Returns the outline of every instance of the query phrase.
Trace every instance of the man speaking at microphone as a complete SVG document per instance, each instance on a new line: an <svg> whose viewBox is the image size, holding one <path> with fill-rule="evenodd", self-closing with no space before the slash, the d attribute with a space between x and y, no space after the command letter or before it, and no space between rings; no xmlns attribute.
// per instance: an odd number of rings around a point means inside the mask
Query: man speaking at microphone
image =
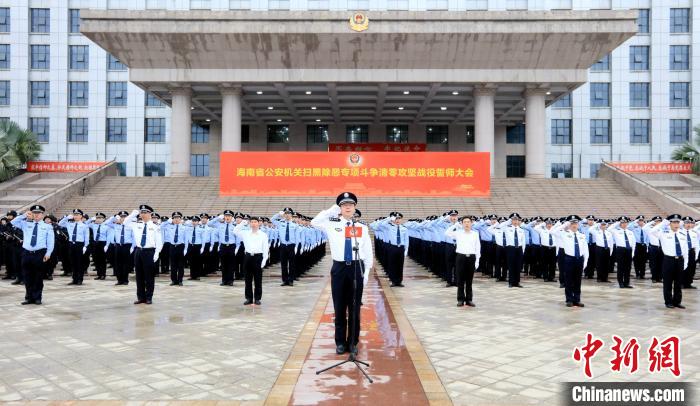
<svg viewBox="0 0 700 406"><path fill-rule="evenodd" d="M354 220L357 198L353 193L343 192L336 199L336 204L330 208L319 213L311 222L312 226L325 232L328 238L333 262L331 270L332 294L335 316L335 334L336 354L342 354L347 351L357 355L357 346L359 341L360 321L360 306L364 283L368 282L369 273L373 265L373 258L371 242L367 226ZM353 309L353 282L356 282L354 304ZM353 250L357 243L358 250L356 254Z"/></svg>

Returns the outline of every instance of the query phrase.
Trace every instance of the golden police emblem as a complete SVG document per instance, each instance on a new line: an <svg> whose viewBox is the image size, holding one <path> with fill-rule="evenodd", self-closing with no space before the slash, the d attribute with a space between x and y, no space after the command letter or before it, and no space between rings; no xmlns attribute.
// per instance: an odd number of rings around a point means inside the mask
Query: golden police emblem
<svg viewBox="0 0 700 406"><path fill-rule="evenodd" d="M353 30L359 32L367 30L369 22L368 18L362 13L355 13L349 18L350 28Z"/></svg>

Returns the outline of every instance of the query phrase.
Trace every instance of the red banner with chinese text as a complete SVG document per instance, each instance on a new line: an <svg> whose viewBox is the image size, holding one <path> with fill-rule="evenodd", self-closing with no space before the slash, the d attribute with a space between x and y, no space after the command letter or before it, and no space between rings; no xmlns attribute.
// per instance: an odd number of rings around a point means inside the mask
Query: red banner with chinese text
<svg viewBox="0 0 700 406"><path fill-rule="evenodd" d="M108 162L90 162L82 161L78 162L62 161L29 161L27 164L27 172L90 172L104 166Z"/></svg>
<svg viewBox="0 0 700 406"><path fill-rule="evenodd" d="M332 152L339 151L354 151L377 152L417 152L426 151L426 144L421 143L394 144L390 143L328 143L328 151Z"/></svg>
<svg viewBox="0 0 700 406"><path fill-rule="evenodd" d="M490 166L488 153L466 152L410 152L399 154L388 152L221 152L220 157L220 194L233 196L248 195L291 196L334 196L343 191L350 191L362 196L449 196L488 197L490 193Z"/></svg>
<svg viewBox="0 0 700 406"><path fill-rule="evenodd" d="M609 162L608 164L624 172L631 173L682 173L687 174L692 173L691 163L675 162Z"/></svg>

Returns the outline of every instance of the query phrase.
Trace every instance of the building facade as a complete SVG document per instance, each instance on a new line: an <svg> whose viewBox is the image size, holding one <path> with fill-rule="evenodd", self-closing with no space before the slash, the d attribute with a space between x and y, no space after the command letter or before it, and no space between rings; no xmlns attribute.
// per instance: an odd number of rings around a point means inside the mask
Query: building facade
<svg viewBox="0 0 700 406"><path fill-rule="evenodd" d="M329 142L426 142L430 151L479 150L477 113L495 115L490 149L494 157L493 176L523 176L535 146L526 147L528 117L536 117L543 156L543 175L548 176L594 177L600 161L667 161L673 149L689 139L698 114L692 82L700 67L692 52L696 39L694 1L574 0L387 0L383 1L297 0L67 0L0 0L0 115L32 129L43 143L42 160L117 160L126 176L174 174L171 137L185 124L190 141L184 158L182 149L176 149L180 163L188 159L191 176L215 175L218 171L218 151L226 148L222 130L224 108L238 109L240 150L324 150ZM211 104L207 90L196 85L164 95L144 91L144 82L133 82L126 65L81 33L80 10L138 10L201 11L248 10L333 11L367 10L371 25L373 11L439 11L462 15L465 11L638 10L637 33L589 68L586 78L532 87L501 83L497 94L486 86L447 80L443 83L392 81L345 81L330 85L300 81L293 83L245 83L231 90L232 97L217 95L218 104ZM185 100L192 117L181 120L182 114L173 117L169 106L177 98ZM535 112L541 99L547 106L541 121Z"/></svg>

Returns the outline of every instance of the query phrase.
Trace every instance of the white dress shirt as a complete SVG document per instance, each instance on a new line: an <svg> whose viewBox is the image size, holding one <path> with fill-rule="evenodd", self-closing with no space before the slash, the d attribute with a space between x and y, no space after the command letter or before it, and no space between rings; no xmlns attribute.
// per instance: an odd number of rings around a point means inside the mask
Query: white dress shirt
<svg viewBox="0 0 700 406"><path fill-rule="evenodd" d="M692 229L688 230L689 229L685 229L686 237L686 239L690 239L691 243L691 247L695 250L695 254L696 258L691 258L688 260L693 260L697 261L698 258L700 258L700 242L698 239L698 232ZM686 244L687 246L687 241Z"/></svg>
<svg viewBox="0 0 700 406"><path fill-rule="evenodd" d="M600 229L600 225L596 223L593 227L589 228L589 232L593 235L596 246L603 248L605 248L607 240L607 246L611 256L612 254L615 240L611 232L607 229L604 231Z"/></svg>
<svg viewBox="0 0 700 406"><path fill-rule="evenodd" d="M654 222L648 222L642 227L643 231L647 231L647 235L649 235L649 244L659 247L660 245L659 239L655 236L651 234L651 229L655 226Z"/></svg>
<svg viewBox="0 0 700 406"><path fill-rule="evenodd" d="M688 268L688 254L689 256L685 231L681 228L676 232L671 231L669 227L670 222L668 220L664 220L650 230L650 235L654 235L659 240L661 249L664 255L674 257L676 257L676 236L677 236L684 261L684 269Z"/></svg>
<svg viewBox="0 0 700 406"><path fill-rule="evenodd" d="M493 232L499 229L502 233L501 235L497 235L496 239L498 244L502 246L503 234L505 235L506 246L510 246L515 247L515 236L517 233L518 243L518 247L522 249L525 253L526 243L527 241L525 235L525 231L519 227L515 227L511 225L511 219L503 223L498 223L491 226L488 228Z"/></svg>
<svg viewBox="0 0 700 406"><path fill-rule="evenodd" d="M136 215L140 213L138 210L134 210L124 221L124 226L130 228L133 234L133 240L132 247L137 247L146 249L155 248L154 261L157 261L163 245L162 234L159 226L152 221L148 221L147 223L135 221ZM142 235L145 229L146 231L146 242L144 246L141 246Z"/></svg>
<svg viewBox="0 0 700 406"><path fill-rule="evenodd" d="M534 230L538 232L540 236L540 245L546 247L556 247L556 242L557 238L553 232L553 228L547 229L545 223L534 226ZM549 239L551 235L552 239L552 243L551 245Z"/></svg>
<svg viewBox="0 0 700 406"><path fill-rule="evenodd" d="M480 239L479 234L476 230L465 231L462 225L458 224L449 227L445 232L445 235L456 240L456 253L466 255L475 255L476 257L475 269L478 269L480 254Z"/></svg>
<svg viewBox="0 0 700 406"><path fill-rule="evenodd" d="M636 244L636 239L632 230L619 228L619 221L610 226L608 229L612 234L615 241L615 244L617 247L626 248L627 244L625 240L625 236L626 234L631 250L631 255L634 256Z"/></svg>
<svg viewBox="0 0 700 406"><path fill-rule="evenodd" d="M263 258L261 263L262 265L266 264L268 258L269 246L268 237L266 233L261 230L254 231L246 228L247 222L244 220L233 228L233 233L241 239L244 245L246 253L251 255L262 254Z"/></svg>
<svg viewBox="0 0 700 406"><path fill-rule="evenodd" d="M559 246L564 250L564 254L575 257L575 239L578 241L579 255L584 258L583 267L586 268L589 256L588 245L586 235L580 232L574 232L569 230L565 230L568 226L570 222L566 222L553 227L554 231L559 238Z"/></svg>
<svg viewBox="0 0 700 406"><path fill-rule="evenodd" d="M335 205L329 209L322 211L311 220L311 225L325 232L327 236L331 251L331 255L334 261L345 261L345 229L352 221L339 216L341 211L339 206ZM365 224L355 222L355 227L362 228L362 237L356 240L359 245L359 258L364 264L364 283L366 286L369 276L369 272L373 265L373 257L371 239L369 233L369 229ZM356 241L353 237L352 241L353 247Z"/></svg>

